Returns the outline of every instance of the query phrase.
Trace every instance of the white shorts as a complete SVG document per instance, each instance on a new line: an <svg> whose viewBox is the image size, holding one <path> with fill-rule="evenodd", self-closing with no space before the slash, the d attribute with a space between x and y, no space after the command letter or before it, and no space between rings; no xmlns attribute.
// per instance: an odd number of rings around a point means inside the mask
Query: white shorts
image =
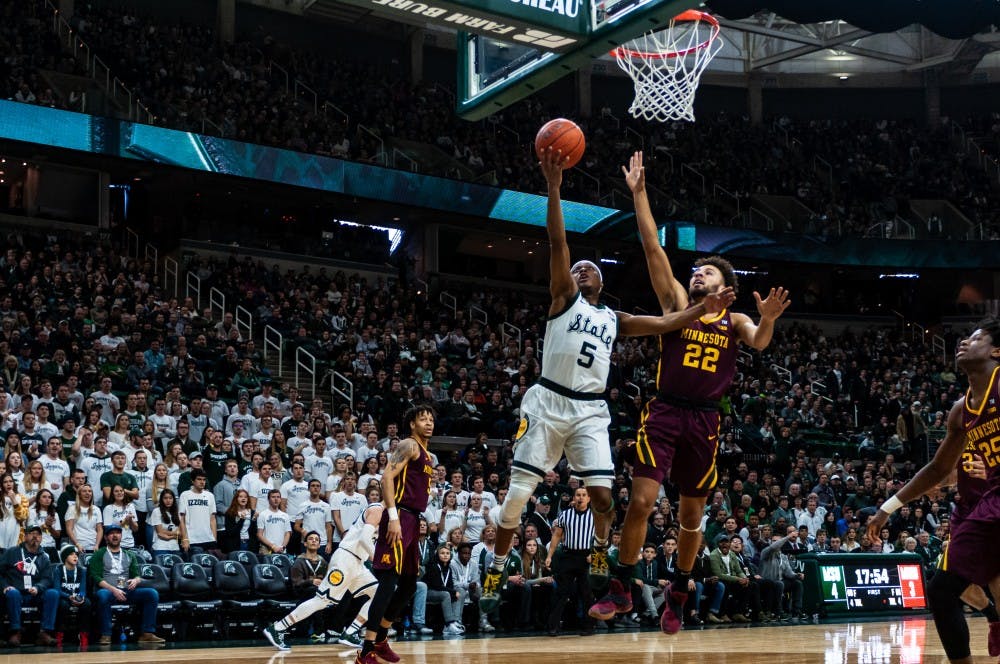
<svg viewBox="0 0 1000 664"><path fill-rule="evenodd" d="M603 400L580 400L558 394L541 385L534 385L525 393L520 406L521 420L514 448L513 466L543 478L546 472L554 468L565 452L573 476L581 479L585 484L610 487L614 477L608 430L611 421L607 403Z"/></svg>
<svg viewBox="0 0 1000 664"><path fill-rule="evenodd" d="M347 550L339 549L331 557L325 577L317 589L316 594L330 601L340 602L349 591L355 598L370 588L373 595L377 581L371 571L354 555Z"/></svg>

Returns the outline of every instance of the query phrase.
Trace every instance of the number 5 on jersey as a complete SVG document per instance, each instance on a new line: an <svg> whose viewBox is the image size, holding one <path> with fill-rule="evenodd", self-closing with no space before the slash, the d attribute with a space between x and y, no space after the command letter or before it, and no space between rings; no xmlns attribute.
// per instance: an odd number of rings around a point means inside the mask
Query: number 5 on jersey
<svg viewBox="0 0 1000 664"><path fill-rule="evenodd" d="M595 360L594 352L597 348L597 346L589 342L583 342L580 353L583 357L577 359L577 364L586 369L591 367Z"/></svg>

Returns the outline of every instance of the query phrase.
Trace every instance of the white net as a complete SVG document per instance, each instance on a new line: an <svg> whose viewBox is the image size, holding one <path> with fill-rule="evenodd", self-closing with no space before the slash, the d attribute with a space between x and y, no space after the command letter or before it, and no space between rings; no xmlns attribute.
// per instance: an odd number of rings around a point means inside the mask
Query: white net
<svg viewBox="0 0 1000 664"><path fill-rule="evenodd" d="M718 25L711 16L691 10L673 20L666 29L647 33L624 44L613 52L619 65L634 80L635 98L628 111L635 117L664 122L674 120L694 121L694 100L701 77L708 65L723 47Z"/></svg>

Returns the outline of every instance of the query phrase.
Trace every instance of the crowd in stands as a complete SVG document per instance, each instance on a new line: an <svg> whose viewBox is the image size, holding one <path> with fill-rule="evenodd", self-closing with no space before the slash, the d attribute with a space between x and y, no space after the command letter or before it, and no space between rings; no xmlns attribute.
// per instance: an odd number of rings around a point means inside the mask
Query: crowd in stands
<svg viewBox="0 0 1000 664"><path fill-rule="evenodd" d="M19 642L21 604L43 606L40 642L48 645L71 609L89 598L100 610L94 636L108 639L110 606L124 601L155 609L156 599L129 568L163 554L300 553L303 536L316 530L320 554L328 554L364 504L380 499L379 476L404 429L403 412L414 403L435 403L438 433L473 440L453 453L439 450L431 504L426 513L425 575L412 610L411 628L422 634L433 628L426 604L441 603L446 584L463 584L469 626L484 631L538 627L546 616L559 551L548 551L553 519L569 506L576 484L563 464L549 473L527 509L500 615L477 615L476 595L491 555L498 509L504 498L520 397L539 376L546 305L521 292L462 290L457 315L405 286L319 270L281 273L251 261L199 262L204 277L295 344L308 344L328 365L354 380L354 404L302 396L296 386L267 373L258 347L225 315L220 320L164 293L150 266L88 241L10 236L0 264L0 414L5 435L0 471L0 549L0 575L19 591L6 595L10 645ZM894 329L870 329L826 337L817 327L781 324L767 352L745 356L724 407L718 489L706 506L704 547L685 617L690 624L797 619L803 615L801 574L794 557L804 551L873 551L862 530L867 518L925 459L962 384L945 359ZM630 479L627 452L655 372L655 340L629 339L617 343L608 394L617 473L615 489L620 523L628 502ZM674 566L676 496L669 484L649 522L646 550L635 574L636 615L619 620L624 623L654 622ZM952 493L904 507L890 523L881 550L911 550L924 558L929 575L946 534ZM521 343L501 341L496 331L503 321L522 329ZM24 555L36 562L35 593L22 580ZM60 579L87 557L79 586L69 588ZM488 325L465 318L470 302L487 312ZM155 626L144 619L141 640L156 640ZM443 607L446 619L462 612L462 605ZM447 561L437 544L451 544Z"/></svg>
<svg viewBox="0 0 1000 664"><path fill-rule="evenodd" d="M421 166L421 172L468 178L531 192L540 187L529 142L544 119L573 113L573 109L527 100L502 111L489 120L472 123L456 118L452 93L439 85L407 82L408 71L397 62L336 56L278 42L260 30L225 47L218 46L214 28L186 21L154 19L113 3L77 5L72 22L81 37L166 126L365 162L380 161L387 141L397 138L433 145L453 158L454 167ZM794 121L782 116L756 127L745 117L703 115L697 123L648 124L614 117L606 106L583 122L589 146L581 170L569 172L564 190L568 198L606 205L629 152L643 146L647 152L653 204L661 214L719 224L754 224L749 212L755 194L793 195L812 212L805 227L775 228L812 233L821 237L909 237L905 219L918 238L953 237L1000 238L997 198L986 171L956 143L947 117L937 130L906 121ZM35 7L3 2L7 21L0 38L11 53L4 59L4 97L32 103L72 107L71 99L56 99L37 74L40 69L72 71L79 66L62 54ZM945 227L938 218L922 220L909 209L912 198L944 198L955 204L972 221L972 229ZM969 128L983 128L985 147L996 143L996 123L990 118L962 119ZM316 92L316 100L298 93L288 80L300 80Z"/></svg>

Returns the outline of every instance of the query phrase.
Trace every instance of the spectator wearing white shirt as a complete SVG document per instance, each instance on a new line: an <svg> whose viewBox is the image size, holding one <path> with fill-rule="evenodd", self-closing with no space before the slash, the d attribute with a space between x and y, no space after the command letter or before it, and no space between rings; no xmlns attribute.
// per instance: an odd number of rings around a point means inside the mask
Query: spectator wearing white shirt
<svg viewBox="0 0 1000 664"><path fill-rule="evenodd" d="M335 447L329 451L331 457L335 459L338 458L345 458L349 456L356 460L357 456L354 450L347 444L347 434L343 429L339 429L334 434Z"/></svg>
<svg viewBox="0 0 1000 664"><path fill-rule="evenodd" d="M208 403L210 407L209 417L219 423L226 423L231 411L225 402L218 398L218 387L214 384L209 384L206 388L206 395L202 404Z"/></svg>
<svg viewBox="0 0 1000 664"><path fill-rule="evenodd" d="M101 419L110 426L114 424L115 418L121 407L119 398L112 393L112 381L110 377L103 377L100 382L100 389L90 394L90 397L94 399L96 403L101 409Z"/></svg>
<svg viewBox="0 0 1000 664"><path fill-rule="evenodd" d="M340 490L332 494L330 498L330 506L332 511L333 525L333 544L339 543L344 535L361 514L367 506L368 502L364 495L356 492L356 476L352 471L348 471L341 482Z"/></svg>
<svg viewBox="0 0 1000 664"><path fill-rule="evenodd" d="M320 543L328 557L333 551L333 543L332 539L333 523L330 504L321 498L323 487L319 480L312 479L308 482L309 498L300 508L295 517L294 530L300 543L307 533L314 531L320 534ZM290 540L289 548L295 548Z"/></svg>
<svg viewBox="0 0 1000 664"><path fill-rule="evenodd" d="M826 513L826 509L818 505L818 499L811 493L807 500L806 510L801 513L797 520L797 526L801 527L804 526L808 528L809 536L814 538L817 531L822 528Z"/></svg>
<svg viewBox="0 0 1000 664"><path fill-rule="evenodd" d="M270 462L264 460L260 465L259 470L256 474L256 477L251 477L247 483L246 488L250 497L250 506L254 511L258 511L258 504L262 505L267 498L271 491L276 490L271 475L272 468Z"/></svg>
<svg viewBox="0 0 1000 664"><path fill-rule="evenodd" d="M100 490L101 484L101 476L105 473L111 471L113 467L110 455L107 450L108 440L100 437L94 440L92 453L84 455L81 449L82 458L78 458L77 467L83 470L87 476L87 484ZM103 497L99 492L94 501L100 505Z"/></svg>
<svg viewBox="0 0 1000 664"><path fill-rule="evenodd" d="M377 433L373 431L369 431L362 446L355 451L355 456L358 463L362 464L371 458L377 458L379 452L381 451L378 445L378 438Z"/></svg>
<svg viewBox="0 0 1000 664"><path fill-rule="evenodd" d="M280 509L281 493L277 490L273 490L269 493L267 509L260 512L257 517L257 533L260 544L259 553L263 555L278 553L285 553L291 536L291 520L288 514Z"/></svg>
<svg viewBox="0 0 1000 664"><path fill-rule="evenodd" d="M166 413L166 402L164 398L159 397L154 400L154 413L148 416L148 421L152 422L154 426L153 436L159 449L165 450L165 443L177 435L175 418Z"/></svg>
<svg viewBox="0 0 1000 664"><path fill-rule="evenodd" d="M53 437L59 437L59 432L58 427L49 420L51 412L51 404L46 402L41 402L36 405L35 413L36 417L35 430L42 436L44 440L48 440ZM43 548L45 547L43 542Z"/></svg>
<svg viewBox="0 0 1000 664"><path fill-rule="evenodd" d="M238 401L236 410L232 411L226 420L226 434L234 434L234 424L242 421L244 435L251 436L255 432L256 420L253 413L249 409L247 396L241 396Z"/></svg>
<svg viewBox="0 0 1000 664"><path fill-rule="evenodd" d="M273 418L269 415L265 415L260 418L257 423L257 431L252 435L252 439L258 442L261 448L269 448L272 440L275 429L273 426Z"/></svg>
<svg viewBox="0 0 1000 664"><path fill-rule="evenodd" d="M273 388L273 381L266 379L261 382L261 393L254 397L251 404L254 415L258 417L262 416L264 404L269 403L277 410L280 406L279 400L272 394Z"/></svg>
<svg viewBox="0 0 1000 664"><path fill-rule="evenodd" d="M178 500L178 507L182 530L181 548L187 553L201 552L218 549L217 536L216 506L214 495L206 490L207 475L203 469L193 469L191 473L192 488L183 492Z"/></svg>
<svg viewBox="0 0 1000 664"><path fill-rule="evenodd" d="M485 483L482 476L477 475L472 482L472 491L470 495L476 495L480 497L484 507L491 510L497 506L498 502L496 496L491 492L485 490Z"/></svg>
<svg viewBox="0 0 1000 664"><path fill-rule="evenodd" d="M52 493L56 501L69 483L70 471L69 465L62 457L62 445L58 435L48 438L46 449L46 454L40 457L48 488ZM43 547L47 546L43 542Z"/></svg>
<svg viewBox="0 0 1000 664"><path fill-rule="evenodd" d="M334 466L334 462L330 455L326 452L326 441L321 435L317 435L313 442L313 455L305 454L305 468L310 479L319 479L325 486L329 475L333 472Z"/></svg>
<svg viewBox="0 0 1000 664"><path fill-rule="evenodd" d="M301 510L303 504L308 500L309 494L309 483L304 479L305 475L305 467L303 462L297 460L292 462L291 467L292 478L283 483L280 490L282 496L281 509L287 513L292 514L298 514Z"/></svg>

